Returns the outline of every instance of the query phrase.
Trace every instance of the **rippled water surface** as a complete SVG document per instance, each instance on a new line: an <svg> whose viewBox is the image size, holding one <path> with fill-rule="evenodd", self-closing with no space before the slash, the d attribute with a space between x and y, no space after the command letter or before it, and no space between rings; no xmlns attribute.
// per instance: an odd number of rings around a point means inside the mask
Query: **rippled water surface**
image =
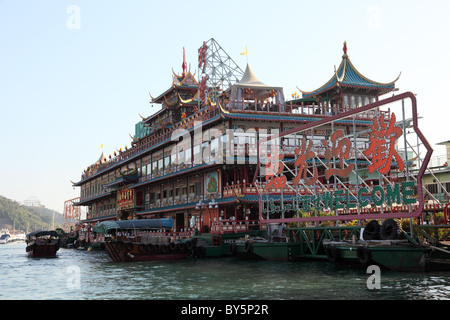
<svg viewBox="0 0 450 320"><path fill-rule="evenodd" d="M59 249L56 258L29 258L25 251L25 243L0 245L0 299L50 299L76 300L109 299L180 299L199 300L214 299L227 300L232 299L269 300L334 299L409 300L435 300L450 299L450 272L405 273L381 270L381 289L370 289L366 286L369 275L366 270L337 266L324 261L291 262L243 261L231 257L163 262L113 263L104 251L81 251L73 249Z"/></svg>

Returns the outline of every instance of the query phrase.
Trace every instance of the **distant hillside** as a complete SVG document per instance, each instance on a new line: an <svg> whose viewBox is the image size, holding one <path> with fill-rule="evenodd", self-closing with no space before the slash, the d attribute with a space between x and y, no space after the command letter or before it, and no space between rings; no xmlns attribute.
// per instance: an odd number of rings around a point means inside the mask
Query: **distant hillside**
<svg viewBox="0 0 450 320"><path fill-rule="evenodd" d="M63 215L53 210L42 207L30 207L22 205L15 201L6 198L0 195L0 229L6 228L12 231L15 221L15 229L29 232L37 230L47 230L52 228L52 223L53 215L54 213L54 219L55 229L61 226L63 222Z"/></svg>

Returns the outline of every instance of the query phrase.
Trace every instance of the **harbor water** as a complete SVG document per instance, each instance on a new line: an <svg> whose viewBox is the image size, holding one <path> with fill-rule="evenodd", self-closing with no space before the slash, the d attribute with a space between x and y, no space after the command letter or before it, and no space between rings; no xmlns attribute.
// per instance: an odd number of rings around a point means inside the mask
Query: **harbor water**
<svg viewBox="0 0 450 320"><path fill-rule="evenodd" d="M29 258L25 251L25 243L12 243L0 246L0 299L5 300L198 300L366 300L450 300L450 277L448 272L395 272L382 269L379 275L379 288L374 288L367 284L372 274L365 269L337 266L325 261L287 262L243 261L233 257L194 259L176 261L125 263L113 263L104 251L84 251L73 249L60 249L55 258Z"/></svg>

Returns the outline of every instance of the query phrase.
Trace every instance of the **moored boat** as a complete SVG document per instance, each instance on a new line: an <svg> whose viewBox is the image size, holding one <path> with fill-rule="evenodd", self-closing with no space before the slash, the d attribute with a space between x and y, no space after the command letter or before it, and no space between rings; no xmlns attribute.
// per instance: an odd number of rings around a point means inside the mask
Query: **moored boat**
<svg viewBox="0 0 450 320"><path fill-rule="evenodd" d="M184 259L191 255L196 246L196 240L191 232L173 232L173 219L166 218L164 219L144 219L109 221L105 221L98 224L93 228L93 232L99 234L104 234L104 247L111 259L116 262L144 261L161 260L175 260Z"/></svg>
<svg viewBox="0 0 450 320"><path fill-rule="evenodd" d="M26 251L30 257L54 257L59 249L59 239L58 234L54 231L36 231L26 235L26 242L27 244Z"/></svg>
<svg viewBox="0 0 450 320"><path fill-rule="evenodd" d="M372 230L368 233L363 230L361 238L344 241L331 239L323 241L323 244L328 260L335 263L347 263L367 266L372 264L389 269L403 271L450 270L450 246L435 240L425 241L411 238L407 233L395 227L398 224L392 219L388 219L383 222L381 228L373 228L380 230L381 238L377 233ZM376 225L377 221L372 219L370 225Z"/></svg>
<svg viewBox="0 0 450 320"><path fill-rule="evenodd" d="M265 237L251 237L247 235L245 237L235 241L230 244L229 251L231 255L246 259L254 259L274 261L292 261L297 259L300 255L302 250L301 249L302 244L299 242L292 242L282 225L276 225L269 224Z"/></svg>

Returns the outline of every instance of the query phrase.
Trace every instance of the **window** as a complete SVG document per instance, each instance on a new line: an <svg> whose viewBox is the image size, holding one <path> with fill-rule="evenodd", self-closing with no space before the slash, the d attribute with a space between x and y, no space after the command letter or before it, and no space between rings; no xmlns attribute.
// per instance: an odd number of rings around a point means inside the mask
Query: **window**
<svg viewBox="0 0 450 320"><path fill-rule="evenodd" d="M348 100L348 95L344 95L343 103L345 107L348 107L349 101L348 102L349 98Z"/></svg>
<svg viewBox="0 0 450 320"><path fill-rule="evenodd" d="M156 193L152 192L150 192L149 203L155 203L156 201Z"/></svg>
<svg viewBox="0 0 450 320"><path fill-rule="evenodd" d="M185 162L183 163L187 164L191 164L192 161L191 156L191 148L189 148L185 150L185 152L184 156Z"/></svg>
<svg viewBox="0 0 450 320"><path fill-rule="evenodd" d="M195 195L198 196L203 194L202 187L202 183L200 182L195 182Z"/></svg>
<svg viewBox="0 0 450 320"><path fill-rule="evenodd" d="M197 164L202 164L202 157L201 152L200 145L195 145L194 148L194 163Z"/></svg>
<svg viewBox="0 0 450 320"><path fill-rule="evenodd" d="M210 159L210 154L209 143L210 142L206 141L202 143L202 149L201 154L203 161L203 163L209 163Z"/></svg>
<svg viewBox="0 0 450 320"><path fill-rule="evenodd" d="M171 168L171 158L172 157L168 156L166 157L165 157L164 161L164 165L165 169L167 169Z"/></svg>
<svg viewBox="0 0 450 320"><path fill-rule="evenodd" d="M434 184L430 184L426 185L426 189L431 193L434 194L438 193L438 188L437 184L433 183Z"/></svg>
<svg viewBox="0 0 450 320"><path fill-rule="evenodd" d="M179 150L178 154L178 158L179 160L178 165L183 164L182 161L183 163L184 155L185 151L182 149L180 150Z"/></svg>
<svg viewBox="0 0 450 320"><path fill-rule="evenodd" d="M171 162L171 166L175 166L177 163L177 159L176 155L178 155L174 152L170 157L171 157L170 162Z"/></svg>
<svg viewBox="0 0 450 320"><path fill-rule="evenodd" d="M447 182L443 183L444 186L447 192L450 192L450 182Z"/></svg>

